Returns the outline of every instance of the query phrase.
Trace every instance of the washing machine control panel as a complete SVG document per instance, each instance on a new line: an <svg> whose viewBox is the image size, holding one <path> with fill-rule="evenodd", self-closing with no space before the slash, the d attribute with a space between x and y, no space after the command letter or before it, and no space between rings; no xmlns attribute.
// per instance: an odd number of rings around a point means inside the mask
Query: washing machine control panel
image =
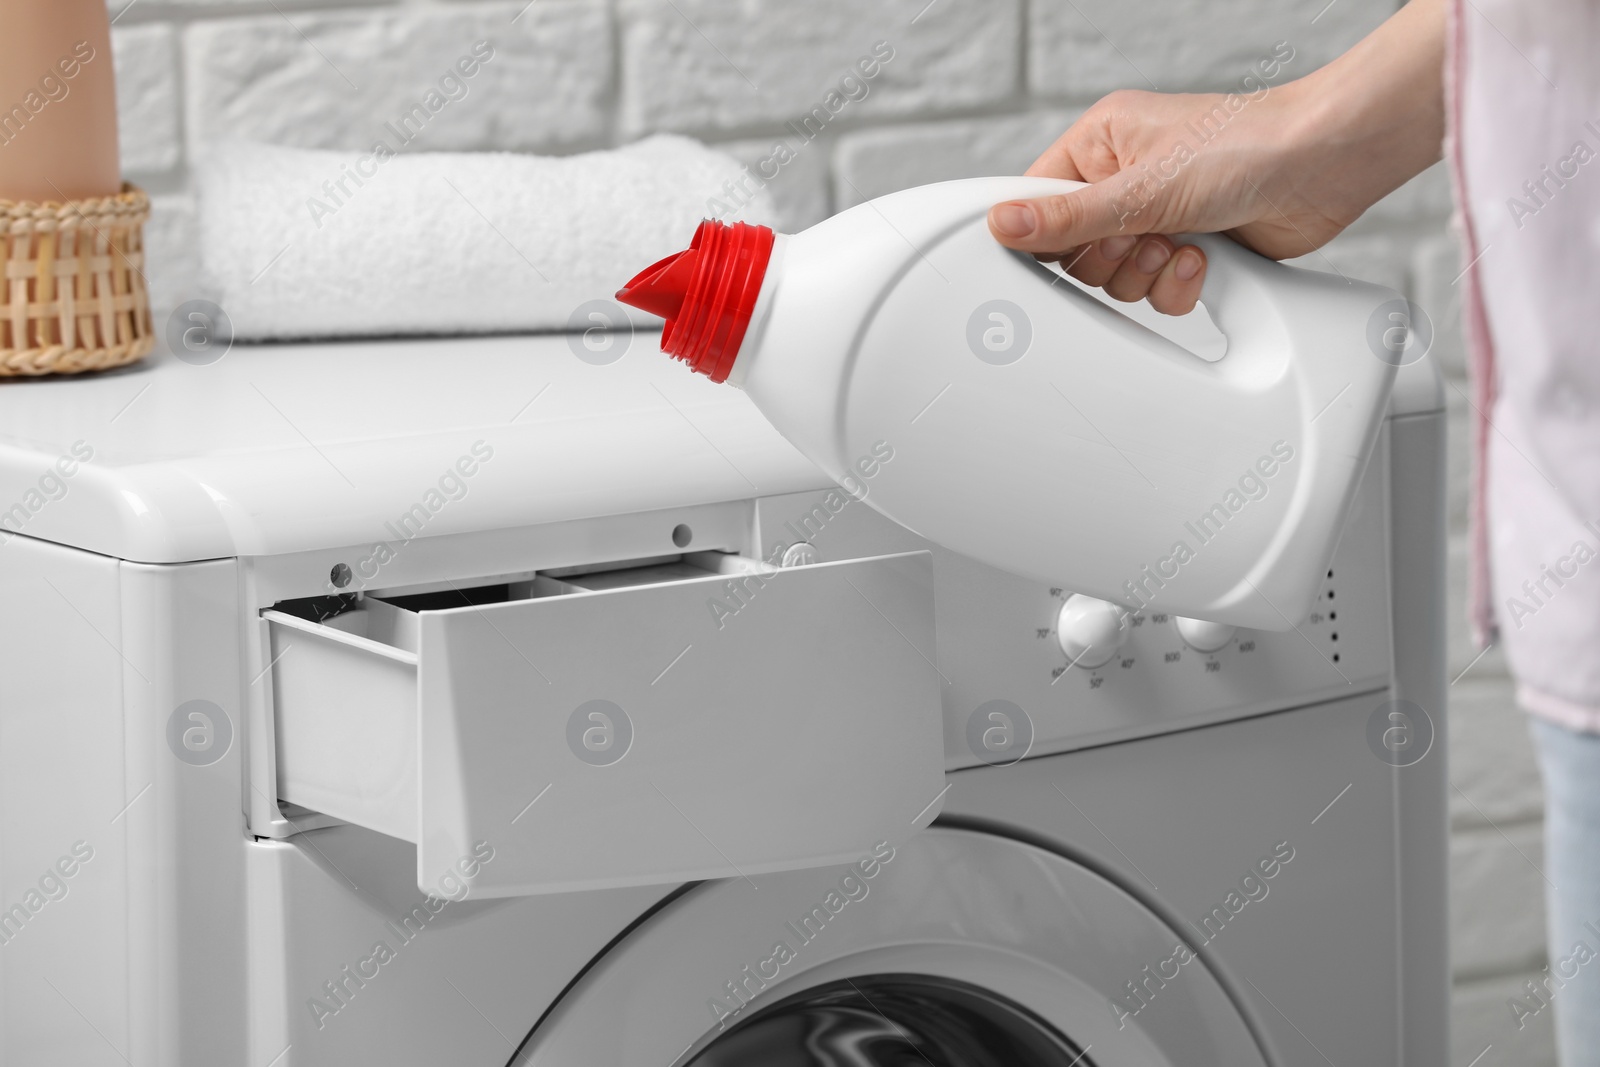
<svg viewBox="0 0 1600 1067"><path fill-rule="evenodd" d="M1157 603L1139 612L1065 588L1040 585L933 546L854 502L818 531L804 531L823 560L923 548L935 556L937 657L944 697L946 750L950 768L1013 761L1024 756L1074 749L1383 689L1389 681L1390 645L1384 456L1380 451L1361 486L1311 612L1287 631L1257 631L1161 612ZM765 552L798 531L792 517L810 512L813 493L759 500L756 521Z"/></svg>

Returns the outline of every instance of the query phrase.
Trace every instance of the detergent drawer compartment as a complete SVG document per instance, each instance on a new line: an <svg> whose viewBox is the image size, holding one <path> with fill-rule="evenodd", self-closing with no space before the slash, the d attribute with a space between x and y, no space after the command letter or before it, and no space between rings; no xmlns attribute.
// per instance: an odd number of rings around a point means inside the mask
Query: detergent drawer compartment
<svg viewBox="0 0 1600 1067"><path fill-rule="evenodd" d="M566 577L541 576L494 589L356 600L327 619L292 609L263 612L270 646L279 799L418 844L419 885L489 848L473 892L498 896L741 876L847 860L881 840L901 841L934 817L943 781L941 699L934 642L932 565L926 551L780 569L712 552L661 565Z"/></svg>

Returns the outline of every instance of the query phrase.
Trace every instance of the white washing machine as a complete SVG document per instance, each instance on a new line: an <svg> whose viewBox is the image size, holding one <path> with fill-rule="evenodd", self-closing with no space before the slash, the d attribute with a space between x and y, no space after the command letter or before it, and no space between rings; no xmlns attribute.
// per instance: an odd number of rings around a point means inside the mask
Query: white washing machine
<svg viewBox="0 0 1600 1067"><path fill-rule="evenodd" d="M1408 366L1314 613L1287 633L1232 632L1144 610L1122 629L1049 589L938 551L828 484L739 397L660 358L645 335L602 352L564 336L236 349L214 363L162 360L89 379L6 383L0 404L0 1064L201 1067L913 1064L1027 1067L1445 1064L1447 1053L1441 393L1431 366Z"/></svg>

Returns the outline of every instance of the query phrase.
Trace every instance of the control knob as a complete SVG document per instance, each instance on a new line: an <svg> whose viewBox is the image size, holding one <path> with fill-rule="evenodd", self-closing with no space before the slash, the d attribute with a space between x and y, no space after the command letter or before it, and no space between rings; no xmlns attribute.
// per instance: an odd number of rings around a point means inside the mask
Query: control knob
<svg viewBox="0 0 1600 1067"><path fill-rule="evenodd" d="M1061 608L1057 622L1057 639L1063 651L1073 665L1089 668L1099 667L1113 659L1129 634L1128 612L1123 608L1107 601L1079 594L1071 594Z"/></svg>
<svg viewBox="0 0 1600 1067"><path fill-rule="evenodd" d="M1189 647L1203 653L1215 652L1227 645L1233 638L1237 630L1236 626L1191 618L1177 617L1175 623L1179 635Z"/></svg>

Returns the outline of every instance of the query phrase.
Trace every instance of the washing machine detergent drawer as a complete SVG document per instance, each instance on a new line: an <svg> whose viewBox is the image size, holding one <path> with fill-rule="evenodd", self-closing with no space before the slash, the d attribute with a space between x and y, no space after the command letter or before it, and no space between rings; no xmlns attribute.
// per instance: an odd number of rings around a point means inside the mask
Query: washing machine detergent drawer
<svg viewBox="0 0 1600 1067"><path fill-rule="evenodd" d="M933 819L944 787L940 681L935 662L932 564L926 551L778 569L721 553L700 553L663 565L511 583L487 603L463 593L349 599L330 617L267 609L280 799L417 844L419 886L431 886L450 870L471 872L474 896L504 896L730 877L850 861L879 841L900 842Z"/></svg>

